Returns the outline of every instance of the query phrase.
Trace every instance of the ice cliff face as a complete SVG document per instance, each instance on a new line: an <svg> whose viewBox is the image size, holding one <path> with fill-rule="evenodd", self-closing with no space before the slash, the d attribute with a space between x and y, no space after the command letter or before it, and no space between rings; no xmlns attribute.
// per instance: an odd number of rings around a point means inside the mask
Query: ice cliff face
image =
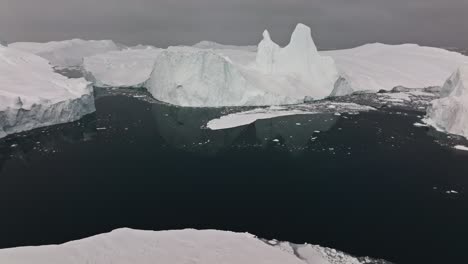
<svg viewBox="0 0 468 264"><path fill-rule="evenodd" d="M48 60L53 66L66 68L67 67L74 67L81 66L84 57L92 56L98 54L121 49L112 41L108 40L90 40L72 39L74 40L58 41L43 43L23 42L11 43L8 47L17 49L37 55Z"/></svg>
<svg viewBox="0 0 468 264"><path fill-rule="evenodd" d="M84 60L82 69L86 79L94 83L95 86L100 87L142 87L149 78L153 70L156 59L160 53L161 49L150 47L137 47L118 51L112 51L94 56L86 57Z"/></svg>
<svg viewBox="0 0 468 264"><path fill-rule="evenodd" d="M463 65L446 81L441 91L442 98L433 101L431 106L429 108L425 121L436 128L452 134L461 135L468 139L468 65Z"/></svg>
<svg viewBox="0 0 468 264"><path fill-rule="evenodd" d="M157 59L153 72L150 79L146 84L147 89L156 99L173 104L183 106L201 107L205 106L210 107L242 105L267 104L272 102L276 103L280 103L282 99L278 98L264 90L256 83L257 79L246 70L241 67L235 65L227 58L211 50L197 49L189 47L173 47L163 51Z"/></svg>
<svg viewBox="0 0 468 264"><path fill-rule="evenodd" d="M329 95L338 76L332 59L319 55L311 36L309 27L299 24L293 34L290 44L282 49L271 40L266 30L263 39L259 46L255 61L249 60L254 53L240 49L225 48L220 50L214 49L202 49L191 47L173 47L163 51L157 59L150 80L146 83L146 87L156 99L173 104L184 106L204 107L262 105L274 105L299 103L303 102L305 97L323 98Z"/></svg>
<svg viewBox="0 0 468 264"><path fill-rule="evenodd" d="M82 240L55 246L48 246L17 248L0 250L0 262L11 264L62 264L103 263L126 264L134 263L145 264L155 263L174 264L220 264L345 264L386 263L383 261L374 262L366 257L363 261L334 250L312 245L297 245L275 241L266 242L246 233L237 233L209 230L199 231L195 230L163 231L156 232L125 229L119 229L107 234L100 235Z"/></svg>
<svg viewBox="0 0 468 264"><path fill-rule="evenodd" d="M26 53L10 48L0 47L0 138L10 134L50 125L75 121L85 115L95 111L92 87L83 79L69 79L61 75L54 72L52 68L46 60L35 55Z"/></svg>

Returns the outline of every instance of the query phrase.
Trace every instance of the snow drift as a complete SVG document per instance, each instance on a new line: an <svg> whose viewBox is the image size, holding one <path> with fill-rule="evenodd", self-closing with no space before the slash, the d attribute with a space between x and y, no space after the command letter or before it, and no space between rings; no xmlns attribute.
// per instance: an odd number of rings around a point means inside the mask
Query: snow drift
<svg viewBox="0 0 468 264"><path fill-rule="evenodd" d="M26 53L15 49L0 46L0 138L10 134L50 125L75 121L85 115L95 111L92 89L84 79L69 79L61 75L54 72L52 68L46 60L35 55Z"/></svg>
<svg viewBox="0 0 468 264"><path fill-rule="evenodd" d="M283 49L272 42L268 34L264 34L264 39L259 45L255 63L248 63L249 51L226 49L222 51L189 47L172 47L162 52L156 61L154 70L146 86L156 99L176 105L202 107L261 105L268 105L291 104L304 102L304 97L323 98L329 95L338 76L332 59L319 55L311 36L309 28L299 23L292 35L290 44Z"/></svg>
<svg viewBox="0 0 468 264"><path fill-rule="evenodd" d="M236 233L210 230L200 231L195 230L163 231L156 232L125 229L119 229L107 234L100 235L93 237L60 245L6 249L0 250L0 262L11 264L78 264L89 263L140 264L160 263L169 264L220 264L310 264L350 264L371 263L367 257L362 262L358 259L333 250L311 245L295 245L288 243L280 243L276 241L266 242L246 233Z"/></svg>
<svg viewBox="0 0 468 264"><path fill-rule="evenodd" d="M458 53L438 48L425 47L414 44L394 45L389 45L376 43L366 45L351 49L330 51L322 52L322 54L330 56L335 60L341 76L337 82L331 96L338 96L350 94L355 91L366 90L378 91L381 90L390 90L397 86L401 86L409 88L423 88L433 86L442 86L447 77L457 69L461 64L468 63L468 57Z"/></svg>
<svg viewBox="0 0 468 264"><path fill-rule="evenodd" d="M81 66L84 57L92 56L98 54L121 49L111 40L91 40L71 39L73 40L59 41L55 41L46 43L24 42L20 42L9 44L9 47L35 54L50 61L53 66L66 68L67 67L74 67Z"/></svg>
<svg viewBox="0 0 468 264"><path fill-rule="evenodd" d="M83 72L86 79L94 83L95 86L100 87L142 87L149 78L153 70L156 59L161 51L160 49L152 47L137 47L135 48L118 51L113 51L84 58L83 67Z"/></svg>
<svg viewBox="0 0 468 264"><path fill-rule="evenodd" d="M441 98L433 101L431 106L430 106L425 120L427 124L431 125L438 129L449 133L463 136L468 139L468 65L463 65L454 73L449 78L444 85L441 91Z"/></svg>

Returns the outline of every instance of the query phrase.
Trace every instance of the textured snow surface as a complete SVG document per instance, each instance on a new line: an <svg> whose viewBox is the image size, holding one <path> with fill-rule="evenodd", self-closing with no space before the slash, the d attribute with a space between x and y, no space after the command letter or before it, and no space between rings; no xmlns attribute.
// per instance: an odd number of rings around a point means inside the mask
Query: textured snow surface
<svg viewBox="0 0 468 264"><path fill-rule="evenodd" d="M92 89L84 79L70 79L54 72L48 61L40 57L14 49L0 46L0 138L9 134L32 129L44 126L74 121L85 115L95 111Z"/></svg>
<svg viewBox="0 0 468 264"><path fill-rule="evenodd" d="M113 51L84 58L83 67L83 71L86 79L93 82L96 87L142 87L149 78L153 70L156 59L162 49L151 47L136 47L119 51Z"/></svg>
<svg viewBox="0 0 468 264"><path fill-rule="evenodd" d="M35 54L48 60L53 66L66 68L67 67L74 67L81 66L84 57L92 56L94 55L111 51L119 50L119 48L113 41L107 40L91 40L71 39L73 40L57 41L45 43L25 42L20 42L9 44L9 47Z"/></svg>
<svg viewBox="0 0 468 264"><path fill-rule="evenodd" d="M468 65L464 65L454 72L442 87L441 94L442 98L433 101L431 106L429 107L425 122L428 124L433 126L439 130L458 135L468 138Z"/></svg>
<svg viewBox="0 0 468 264"><path fill-rule="evenodd" d="M287 243L279 245L271 245L247 233L237 233L209 230L201 231L191 230L169 231L142 231L127 229L119 229L107 234L100 235L93 237L60 245L6 249L0 250L0 263L17 264L81 264L85 263L142 264L150 263L181 264L281 264L357 264L364 263L353 257L337 252L337 251L309 245L298 246Z"/></svg>
<svg viewBox="0 0 468 264"><path fill-rule="evenodd" d="M218 49L187 47L172 47L162 52L157 59L153 73L146 86L156 99L176 105L201 107L271 105L303 103L305 97L322 98L329 95L338 76L336 68L331 58L319 55L311 36L310 29L300 23L292 34L290 44L284 48L277 47L270 39L268 33L264 33L264 39L259 45L258 54L242 48L225 48L214 45Z"/></svg>
<svg viewBox="0 0 468 264"><path fill-rule="evenodd" d="M336 84L332 95L344 95L361 90L371 90L375 91L384 90L390 90L397 86L402 86L410 88L423 88L431 86L442 86L447 77L458 68L462 64L468 63L468 57L458 53L436 48L419 46L415 44L391 45L376 43L361 46L353 49L329 51L320 53L333 58L340 72L341 79Z"/></svg>
<svg viewBox="0 0 468 264"><path fill-rule="evenodd" d="M306 104L291 106L285 106L281 107L277 106L273 106L266 108L259 108L247 111L229 114L216 119L214 119L208 122L207 127L212 130L216 130L225 129L247 125L253 123L258 120L274 118L284 116L325 113L333 113L336 115L346 112L355 112L376 110L373 108L368 106L364 106L352 103L336 103L324 102L322 103Z"/></svg>

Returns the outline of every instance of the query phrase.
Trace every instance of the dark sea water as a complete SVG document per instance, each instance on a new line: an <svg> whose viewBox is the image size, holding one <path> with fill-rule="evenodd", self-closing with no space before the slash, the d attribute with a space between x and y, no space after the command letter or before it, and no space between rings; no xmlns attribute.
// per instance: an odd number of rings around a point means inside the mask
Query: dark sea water
<svg viewBox="0 0 468 264"><path fill-rule="evenodd" d="M212 131L201 128L209 120L220 116L227 109L201 109L183 108L148 102L142 99L99 91L96 100L97 112L77 122L10 136L0 141L0 248L57 243L78 239L124 227L155 230L190 228L246 231L261 237L301 243L306 242L334 248L354 255L381 258L398 263L468 263L468 153L435 142L446 137L429 129L412 126L419 120L417 112L375 112L338 116L328 114L292 116L260 121L247 126L219 131Z"/></svg>

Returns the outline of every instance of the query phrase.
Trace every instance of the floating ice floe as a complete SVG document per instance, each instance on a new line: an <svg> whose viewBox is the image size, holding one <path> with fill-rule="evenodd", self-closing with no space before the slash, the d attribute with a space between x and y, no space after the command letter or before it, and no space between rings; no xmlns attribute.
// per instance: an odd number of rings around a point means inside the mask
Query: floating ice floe
<svg viewBox="0 0 468 264"><path fill-rule="evenodd" d="M9 44L8 47L35 54L50 61L53 66L62 68L82 66L83 58L110 51L120 50L119 46L110 40L91 40L71 39L73 40L57 41L44 43L28 42L18 42Z"/></svg>
<svg viewBox="0 0 468 264"><path fill-rule="evenodd" d="M452 74L443 87L441 93L442 98L433 101L428 110L427 115L423 121L439 130L458 135L468 138L468 64L463 66L462 66Z"/></svg>
<svg viewBox="0 0 468 264"><path fill-rule="evenodd" d="M127 229L119 229L107 234L100 235L81 240L59 245L5 249L0 250L0 263L17 264L64 264L103 263L126 264L136 263L143 264L157 263L178 264L190 263L195 264L297 264L346 264L387 263L380 260L373 262L368 258L356 258L335 250L312 245L297 245L283 242L274 243L263 241L248 233L238 233L210 230L199 231L195 230L165 231L154 232L150 231L142 231Z"/></svg>
<svg viewBox="0 0 468 264"><path fill-rule="evenodd" d="M426 124L415 122L417 123L412 124L416 127L428 127L428 125Z"/></svg>
<svg viewBox="0 0 468 264"><path fill-rule="evenodd" d="M466 146L461 145L458 145L454 146L455 149L464 151L468 151L468 147Z"/></svg>
<svg viewBox="0 0 468 264"><path fill-rule="evenodd" d="M352 103L341 103L319 102L321 103L294 105L296 106L273 106L266 108L259 108L247 111L229 114L216 119L214 119L208 122L207 127L212 130L216 130L225 129L247 125L261 119L267 119L285 116L325 113L329 112L336 116L337 113L358 112L376 110L373 108L368 106L364 106Z"/></svg>
<svg viewBox="0 0 468 264"><path fill-rule="evenodd" d="M84 58L83 67L83 72L86 79L93 82L96 87L143 87L145 83L149 78L153 70L156 59L161 51L161 49L150 47L140 48L132 48L119 51L113 51Z"/></svg>
<svg viewBox="0 0 468 264"><path fill-rule="evenodd" d="M92 88L87 81L82 78L78 79L70 79L54 72L48 61L38 56L20 51L12 48L0 46L0 138L10 134L50 125L75 121L85 115L95 111L94 100Z"/></svg>

